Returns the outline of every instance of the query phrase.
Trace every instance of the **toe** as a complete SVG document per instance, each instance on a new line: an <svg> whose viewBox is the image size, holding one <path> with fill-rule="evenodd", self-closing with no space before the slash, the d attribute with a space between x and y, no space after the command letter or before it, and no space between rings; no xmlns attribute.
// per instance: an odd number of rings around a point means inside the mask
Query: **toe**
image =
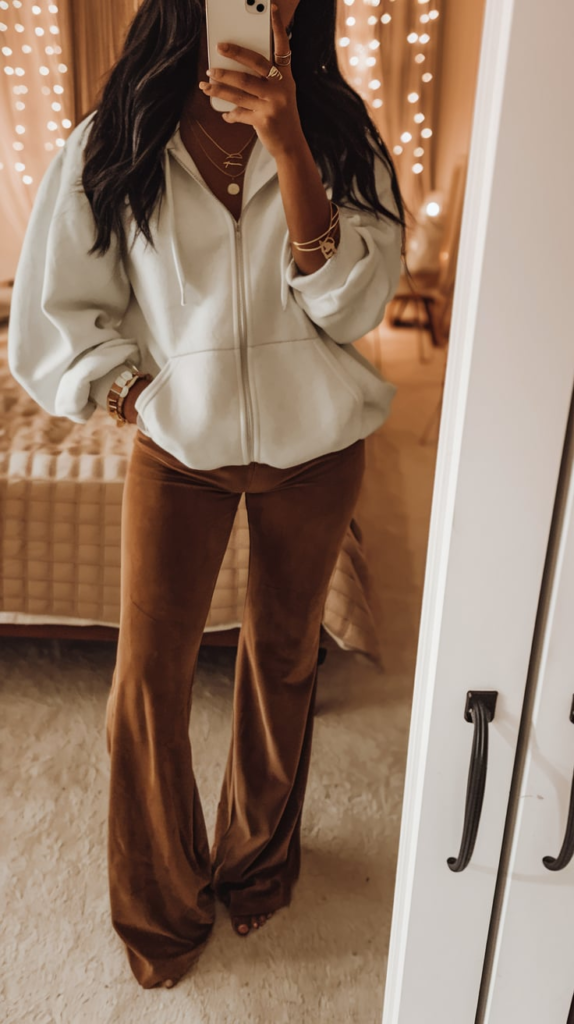
<svg viewBox="0 0 574 1024"><path fill-rule="evenodd" d="M241 935L245 935L252 929L256 930L265 924L275 912L268 912L270 913L264 914L233 917L233 925L235 930Z"/></svg>

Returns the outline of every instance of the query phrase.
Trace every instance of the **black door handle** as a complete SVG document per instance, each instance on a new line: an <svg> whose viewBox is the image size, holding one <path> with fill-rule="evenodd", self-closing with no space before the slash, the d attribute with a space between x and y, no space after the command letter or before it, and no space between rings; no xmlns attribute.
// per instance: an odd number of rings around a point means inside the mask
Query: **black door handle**
<svg viewBox="0 0 574 1024"><path fill-rule="evenodd" d="M468 691L464 714L465 721L474 723L473 742L468 776L463 831L458 858L450 857L446 860L451 871L458 872L464 870L470 861L474 848L480 820L486 780L488 756L488 725L494 718L495 709L498 691Z"/></svg>
<svg viewBox="0 0 574 1024"><path fill-rule="evenodd" d="M574 851L574 772L573 774L570 795L570 800L565 833L562 846L556 858L549 856L542 857L542 861L547 870L557 871L563 869L571 861ZM573 698L569 715L570 722L574 722L574 696Z"/></svg>
<svg viewBox="0 0 574 1024"><path fill-rule="evenodd" d="M574 996L573 998L570 1007L567 1019L566 1024L574 1024Z"/></svg>

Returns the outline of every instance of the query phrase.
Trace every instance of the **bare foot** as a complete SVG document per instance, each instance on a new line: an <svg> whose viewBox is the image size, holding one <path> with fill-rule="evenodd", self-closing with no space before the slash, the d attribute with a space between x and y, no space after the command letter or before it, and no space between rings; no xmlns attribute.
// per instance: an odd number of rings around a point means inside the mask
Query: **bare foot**
<svg viewBox="0 0 574 1024"><path fill-rule="evenodd" d="M260 915L252 915L236 916L232 917L232 924L235 931L242 936L247 935L252 928L256 930L261 926L265 924L268 919L273 915L273 911L269 913Z"/></svg>

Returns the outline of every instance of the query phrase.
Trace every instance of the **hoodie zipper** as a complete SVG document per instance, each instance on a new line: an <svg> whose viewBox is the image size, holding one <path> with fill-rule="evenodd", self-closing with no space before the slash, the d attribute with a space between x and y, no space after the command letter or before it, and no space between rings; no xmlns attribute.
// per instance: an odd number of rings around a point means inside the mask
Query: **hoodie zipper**
<svg viewBox="0 0 574 1024"><path fill-rule="evenodd" d="M240 348L241 368L247 423L246 433L247 443L247 452L249 461L254 461L253 440L253 414L247 374L246 327L244 312L245 307L244 294L243 253L242 249L241 220L245 214L245 210L254 197L253 195L242 210L240 219L238 222L224 204L214 196L213 192L192 173L193 177L209 195L213 199L220 203L228 217L233 221L235 229L236 266L237 290L239 298ZM175 158L186 171L191 174L190 170L179 159L175 153ZM271 178L266 184L270 184Z"/></svg>
<svg viewBox="0 0 574 1024"><path fill-rule="evenodd" d="M235 220L236 259L237 275L237 286L239 301L239 338L242 378L247 418L247 455L249 463L254 461L253 444L253 416L251 400L247 376L247 355L244 291L243 252L242 246L241 224Z"/></svg>

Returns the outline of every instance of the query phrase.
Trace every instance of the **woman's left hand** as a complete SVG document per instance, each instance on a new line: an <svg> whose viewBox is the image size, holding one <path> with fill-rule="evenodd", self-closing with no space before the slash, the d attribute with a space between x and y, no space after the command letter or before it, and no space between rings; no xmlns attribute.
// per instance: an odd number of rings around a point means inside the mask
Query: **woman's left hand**
<svg viewBox="0 0 574 1024"><path fill-rule="evenodd" d="M296 101L296 85L292 75L291 66L278 66L283 78L266 78L271 64L261 53L237 45L229 44L224 54L253 70L255 74L227 69L210 69L210 83L199 82L200 88L209 96L214 95L237 104L235 109L221 115L229 123L237 122L253 125L261 141L272 155L277 158L300 143L303 133ZM287 54L290 48L289 40L278 9L272 3L272 23L274 42L274 53Z"/></svg>

